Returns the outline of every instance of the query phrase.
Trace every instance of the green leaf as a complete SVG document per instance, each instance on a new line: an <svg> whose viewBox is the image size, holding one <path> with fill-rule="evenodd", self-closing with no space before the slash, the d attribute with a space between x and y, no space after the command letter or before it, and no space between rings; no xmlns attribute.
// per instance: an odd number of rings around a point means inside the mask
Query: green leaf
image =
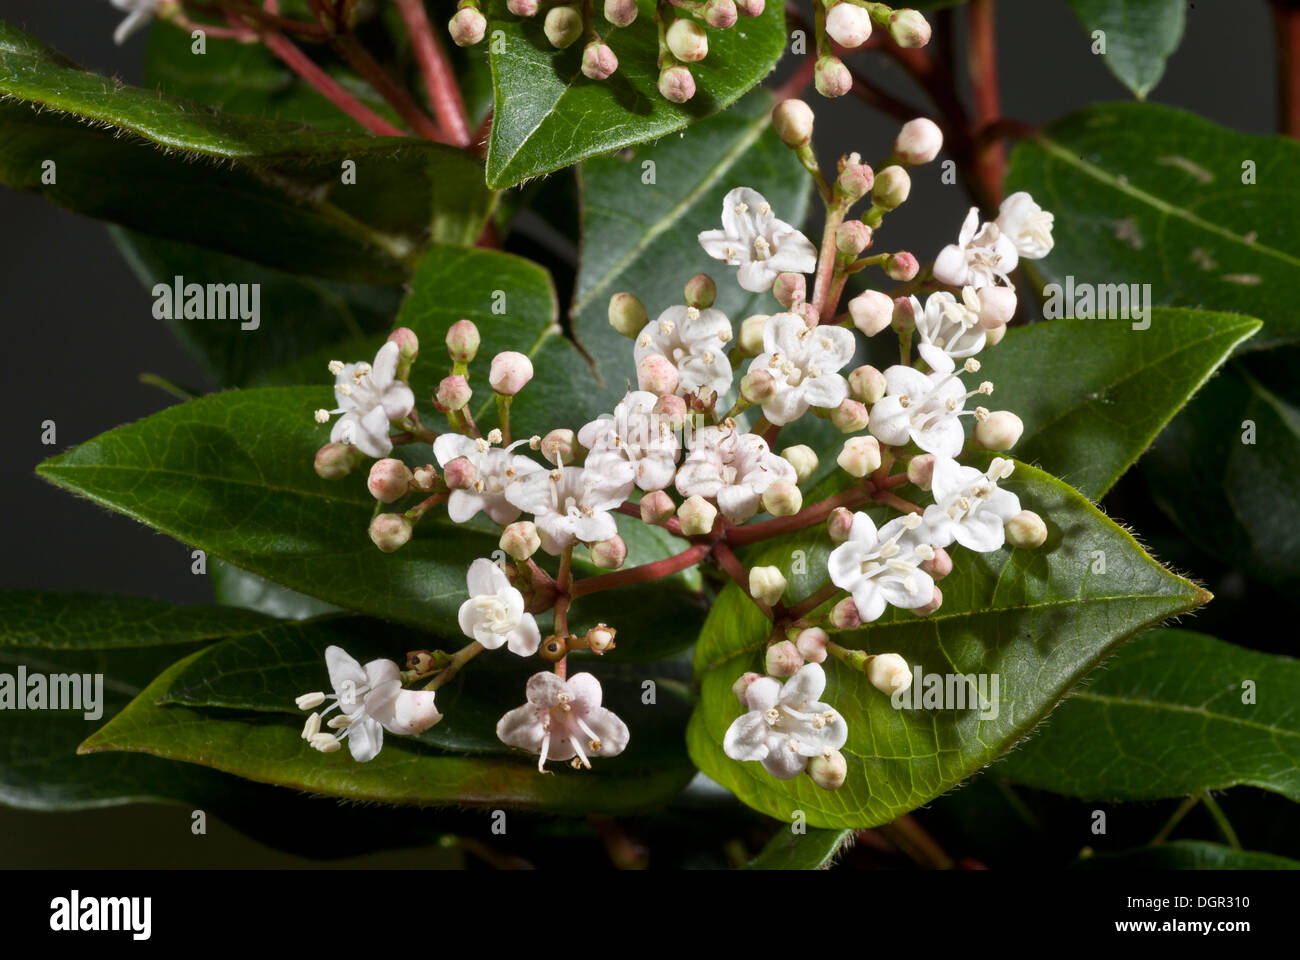
<svg viewBox="0 0 1300 960"><path fill-rule="evenodd" d="M380 754L368 763L355 763L346 751L320 755L300 738L301 719L251 711L158 704L167 698L172 685L202 657L202 652L182 660L163 673L111 722L81 745L83 754L125 750L210 766L255 781L346 799L404 805L506 806L571 814L622 813L660 805L680 791L694 773L686 761L642 763L635 754L636 732L625 754L600 764L594 771L577 772L557 764L550 775L542 775L527 757L473 757L438 751L410 738L388 737ZM635 731L647 729L662 719L651 705L623 717Z"/></svg>
<svg viewBox="0 0 1300 960"><path fill-rule="evenodd" d="M1194 840L1182 840L1120 853L1093 854L1075 862L1074 868L1089 870L1116 869L1126 871L1161 870L1291 870L1300 869L1300 861L1261 852L1235 850L1224 845Z"/></svg>
<svg viewBox="0 0 1300 960"><path fill-rule="evenodd" d="M1144 627L1201 605L1209 596L1194 585L1168 572L1143 552L1131 536L1103 516L1090 502L1055 478L1020 464L1006 486L1048 522L1049 539L1042 549L954 554L955 571L942 582L944 606L928 619L893 610L866 629L837 635L840 644L874 653L897 652L927 676L985 675L989 709L952 703L948 709L897 709L861 675L829 659L826 700L848 719L848 781L837 792L822 791L806 776L783 782L769 776L758 763L739 763L726 758L721 747L726 728L742 711L730 686L746 670L758 669L772 626L736 588L726 587L714 605L696 648L696 670L703 692L687 733L691 754L700 769L754 808L786 822L794 810L803 810L811 827L860 828L886 823L945 792L1012 747L1121 641ZM746 564L778 564L790 581L787 598L799 599L824 585L829 538L821 532L774 544L746 557ZM1106 574L1094 572L1098 550L1105 556Z"/></svg>
<svg viewBox="0 0 1300 960"><path fill-rule="evenodd" d="M1167 58L1176 50L1182 38L1185 24L1185 0L1069 0L1070 5L1088 32L1095 37L1097 30L1104 34L1104 61L1113 74L1141 100L1156 86L1163 75Z"/></svg>
<svg viewBox="0 0 1300 960"><path fill-rule="evenodd" d="M994 405L1017 413L1026 428L1014 451L1018 458L1036 464L1065 480L1090 499L1099 499L1150 444L1157 434L1236 348L1260 328L1260 321L1235 315L1160 308L1152 311L1149 329L1135 330L1128 320L1055 320L1010 330L1002 343L982 355L980 376L995 383ZM1027 370L1051 371L1051 377L1025 377Z"/></svg>
<svg viewBox="0 0 1300 960"><path fill-rule="evenodd" d="M582 259L571 311L575 336L593 358L607 397L617 398L635 378L632 342L612 329L608 321L608 298L625 290L642 298L651 316L682 300L677 288L696 273L707 272L718 282L717 307L731 317L735 328L746 315L780 309L773 297L746 293L735 281L735 269L706 256L698 241L698 233L718 226L724 195L735 186L749 185L764 195L780 218L798 226L807 215L810 181L794 155L770 129L771 94L755 90L723 115L693 125L684 135L634 150L631 156L616 155L589 160L580 167L583 228ZM654 162L655 184L642 183L643 163Z"/></svg>
<svg viewBox="0 0 1300 960"><path fill-rule="evenodd" d="M1252 651L1195 632L1161 629L1124 648L1089 684L1074 693L1032 740L1000 762L997 774L1026 785L1084 799L1151 800L1241 785L1256 786L1300 801L1300 721L1293 708L1300 697L1300 661Z"/></svg>
<svg viewBox="0 0 1300 960"><path fill-rule="evenodd" d="M631 27L608 31L606 39L619 61L619 70L606 81L591 81L580 73L583 45L580 41L560 51L552 47L543 34L543 17L519 18L507 12L504 0L490 0L486 7L491 26L492 71L496 107L487 160L487 183L497 190L602 153L676 132L697 120L722 111L767 75L781 54L786 37L781 5L772 3L758 18L744 18L730 30L710 30L708 59L690 66L697 83L697 95L685 104L675 105L658 94L657 39L653 0L639 0L640 14Z"/></svg>
<svg viewBox="0 0 1300 960"><path fill-rule="evenodd" d="M757 855L740 869L771 870L811 870L828 869L833 863L836 856L852 836L852 830L830 830L808 829L805 833L796 834L790 829L782 827Z"/></svg>
<svg viewBox="0 0 1300 960"><path fill-rule="evenodd" d="M1264 331L1250 342L1253 350L1300 338L1300 320L1292 305L1300 292L1300 236L1287 225L1300 218L1300 189L1292 173L1300 162L1300 144L1287 138L1252 136L1231 131L1183 111L1147 104L1126 103L1093 105L1052 125L1039 137L1023 141L1012 154L1007 190L1026 190L1055 215L1056 249L1045 259L1026 266L1037 280L1058 284L1125 285L1096 291L1124 293L1131 284L1148 284L1151 303L1229 311L1263 319Z"/></svg>
<svg viewBox="0 0 1300 960"><path fill-rule="evenodd" d="M208 575L215 599L223 605L256 611L278 619L303 620L327 614L340 612L340 608L273 583L263 578L225 562L213 556L208 564Z"/></svg>
<svg viewBox="0 0 1300 960"><path fill-rule="evenodd" d="M491 204L491 194L483 187L479 162L464 152L434 143L313 131L289 123L220 113L189 102L130 87L82 70L0 21L0 181L16 189L37 192L70 210L171 239L190 242L293 273L305 273L345 282L393 282L405 279L425 239L467 244L477 239ZM356 183L343 184L342 165L346 159L356 163ZM55 182L47 183L45 160L55 160Z"/></svg>
<svg viewBox="0 0 1300 960"><path fill-rule="evenodd" d="M1300 511L1300 396L1294 372L1300 360L1300 349L1290 347L1261 354L1250 354L1231 362L1175 419L1156 442L1142 466L1153 498L1175 521L1190 541L1213 557L1247 571L1249 575L1284 588L1300 577L1300 535L1291 519Z"/></svg>

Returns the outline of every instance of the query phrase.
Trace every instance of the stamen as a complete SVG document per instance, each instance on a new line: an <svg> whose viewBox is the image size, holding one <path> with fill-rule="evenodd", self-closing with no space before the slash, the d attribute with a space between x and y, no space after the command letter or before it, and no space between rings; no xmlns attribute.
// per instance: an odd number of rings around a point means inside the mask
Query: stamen
<svg viewBox="0 0 1300 960"><path fill-rule="evenodd" d="M295 702L299 710L312 710L324 703L326 698L324 693L320 692L310 692L297 697Z"/></svg>

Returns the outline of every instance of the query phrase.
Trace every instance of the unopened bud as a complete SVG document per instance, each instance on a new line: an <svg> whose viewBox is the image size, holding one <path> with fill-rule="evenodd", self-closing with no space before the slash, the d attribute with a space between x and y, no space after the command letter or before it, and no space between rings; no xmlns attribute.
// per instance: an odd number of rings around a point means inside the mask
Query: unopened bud
<svg viewBox="0 0 1300 960"><path fill-rule="evenodd" d="M835 605L828 615L827 622L834 629L843 631L857 629L862 623L860 614L852 597L846 597Z"/></svg>
<svg viewBox="0 0 1300 960"><path fill-rule="evenodd" d="M836 233L836 247L838 252L843 255L856 257L871 246L873 238L873 231L868 225L859 220L847 220L838 227Z"/></svg>
<svg viewBox="0 0 1300 960"><path fill-rule="evenodd" d="M845 542L849 537L851 532L854 518L852 511L844 507L837 507L827 516L827 530L832 543L839 544Z"/></svg>
<svg viewBox="0 0 1300 960"><path fill-rule="evenodd" d="M388 342L396 342L399 346L399 356L407 366L418 357L419 344L418 337L409 327L401 327L394 330L388 337Z"/></svg>
<svg viewBox="0 0 1300 960"><path fill-rule="evenodd" d="M765 656L765 669L768 675L783 678L793 676L804 664L804 660L794 644L787 640L772 645L767 648ZM778 592L776 600L780 597Z"/></svg>
<svg viewBox="0 0 1300 960"><path fill-rule="evenodd" d="M749 357L757 356L763 352L763 331L770 317L766 315L752 315L744 320L741 325L737 344L737 348L742 356Z"/></svg>
<svg viewBox="0 0 1300 960"><path fill-rule="evenodd" d="M828 654L827 645L829 637L826 631L818 627L811 627L803 630L796 636L795 643L798 651L805 661L819 664L825 661Z"/></svg>
<svg viewBox="0 0 1300 960"><path fill-rule="evenodd" d="M540 441L539 450L546 462L559 466L570 466L583 458L584 450L578 441L575 432L566 428L556 428L545 435Z"/></svg>
<svg viewBox="0 0 1300 960"><path fill-rule="evenodd" d="M369 475L367 485L372 496L377 500L384 503L391 503L405 496L409 491L413 477L411 471L402 461L392 458L385 458L375 462L372 466Z"/></svg>
<svg viewBox="0 0 1300 960"><path fill-rule="evenodd" d="M727 29L734 25L738 18L738 11L734 0L708 0L702 14L703 18L708 26L719 29Z"/></svg>
<svg viewBox="0 0 1300 960"><path fill-rule="evenodd" d="M878 469L882 463L879 444L875 437L867 436L852 437L845 442L836 463L853 477L862 478Z"/></svg>
<svg viewBox="0 0 1300 960"><path fill-rule="evenodd" d="M534 523L530 521L517 521L506 526L503 530L499 540L499 547L513 559L521 562L530 558L540 548L540 536Z"/></svg>
<svg viewBox="0 0 1300 960"><path fill-rule="evenodd" d="M581 12L575 6L558 6L550 9L545 17L543 30L546 37L553 47L560 49L568 47L583 34L583 22Z"/></svg>
<svg viewBox="0 0 1300 960"><path fill-rule="evenodd" d="M715 282L707 275L702 273L696 275L689 280L684 288L686 306L702 310L712 307L716 298L717 290Z"/></svg>
<svg viewBox="0 0 1300 960"><path fill-rule="evenodd" d="M672 55L681 61L688 63L698 62L706 57L708 52L708 39L704 27L694 20L685 18L678 18L673 20L666 33L665 41Z"/></svg>
<svg viewBox="0 0 1300 960"><path fill-rule="evenodd" d="M680 65L675 65L661 71L658 81L658 89L662 96L674 103L685 103L694 97L696 90L695 80L687 67Z"/></svg>
<svg viewBox="0 0 1300 960"><path fill-rule="evenodd" d="M389 553L396 551L410 540L413 530L411 523L404 515L393 513L377 514L372 520L369 529L369 534L372 541L382 552Z"/></svg>
<svg viewBox="0 0 1300 960"><path fill-rule="evenodd" d="M915 331L917 303L914 297L903 296L896 298L893 302L893 310L892 325L895 331L901 335Z"/></svg>
<svg viewBox="0 0 1300 960"><path fill-rule="evenodd" d="M914 9L900 9L893 12L889 18L889 29L891 37L898 46L905 48L917 48L925 46L931 38L931 27L923 15Z"/></svg>
<svg viewBox="0 0 1300 960"><path fill-rule="evenodd" d="M795 470L797 482L802 483L808 480L818 468L819 458L813 449L806 445L800 444L783 449L780 454Z"/></svg>
<svg viewBox="0 0 1300 960"><path fill-rule="evenodd" d="M920 266L919 261L912 253L905 251L900 251L889 256L885 263L883 268L887 276L898 282L908 282L915 278L919 272Z"/></svg>
<svg viewBox="0 0 1300 960"><path fill-rule="evenodd" d="M911 685L913 678L910 668L903 656L893 653L887 653L871 657L864 667L870 683L883 693L889 695L906 690Z"/></svg>
<svg viewBox="0 0 1300 960"><path fill-rule="evenodd" d="M875 205L887 211L894 210L908 199L912 180L904 167L894 164L878 172L875 179L872 198Z"/></svg>
<svg viewBox="0 0 1300 960"><path fill-rule="evenodd" d="M933 553L931 557L920 564L920 569L927 573L936 581L943 579L952 572L953 564L950 556L944 548L938 547L932 547Z"/></svg>
<svg viewBox="0 0 1300 960"><path fill-rule="evenodd" d="M986 449L1000 452L1009 450L1020 440L1024 427L1022 420L1015 414L1009 411L996 411L989 414L986 419L978 420L973 429L974 439Z"/></svg>
<svg viewBox="0 0 1300 960"><path fill-rule="evenodd" d="M635 21L639 11L635 0L604 0L604 15L607 21L617 27L626 27Z"/></svg>
<svg viewBox="0 0 1300 960"><path fill-rule="evenodd" d="M630 338L635 338L648 322L647 312L642 302L633 293L621 292L612 296L609 302L608 317L610 325L619 333Z"/></svg>
<svg viewBox="0 0 1300 960"><path fill-rule="evenodd" d="M594 543L590 547L590 554L592 561L599 569L615 570L621 567L627 556L627 546L621 536L616 535L608 539Z"/></svg>
<svg viewBox="0 0 1300 960"><path fill-rule="evenodd" d="M837 193L850 203L855 203L872 191L875 180L874 172L870 166L860 161L857 154L852 154L843 165L836 182Z"/></svg>
<svg viewBox="0 0 1300 960"><path fill-rule="evenodd" d="M663 489L645 494L641 499L639 504L642 521L649 525L663 525L675 514L676 508L670 496Z"/></svg>
<svg viewBox="0 0 1300 960"><path fill-rule="evenodd" d="M789 480L777 480L770 484L760 497L762 508L774 517L794 516L802 507L802 495L797 485Z"/></svg>
<svg viewBox="0 0 1300 960"><path fill-rule="evenodd" d="M679 376L676 367L662 354L652 353L644 356L637 366L637 373L639 389L659 395L674 393L678 384Z"/></svg>
<svg viewBox="0 0 1300 960"><path fill-rule="evenodd" d="M615 647L615 629L603 623L599 623L587 632L585 639L588 649L597 654L602 654Z"/></svg>
<svg viewBox="0 0 1300 960"><path fill-rule="evenodd" d="M685 399L674 394L666 394L660 396L653 406L651 412L656 417L674 431L680 429L685 422L687 414L687 405Z"/></svg>
<svg viewBox="0 0 1300 960"><path fill-rule="evenodd" d="M462 319L451 325L447 333L445 341L450 357L454 362L463 364L471 362L475 358L481 342L480 334L475 324L467 319Z"/></svg>
<svg viewBox="0 0 1300 960"><path fill-rule="evenodd" d="M935 462L935 457L931 454L923 454L912 457L908 463L906 474L909 482L923 490L929 490L931 487Z"/></svg>
<svg viewBox="0 0 1300 960"><path fill-rule="evenodd" d="M825 26L829 37L841 46L850 49L856 49L868 40L872 31L871 17L867 10L845 0L831 7L826 15Z"/></svg>
<svg viewBox="0 0 1300 960"><path fill-rule="evenodd" d="M795 304L806 300L806 278L801 274L785 272L779 274L774 282L772 290L774 296L783 307L790 308Z"/></svg>
<svg viewBox="0 0 1300 960"><path fill-rule="evenodd" d="M864 404L854 399L845 399L830 413L830 422L842 433L855 433L865 428L869 420L869 413Z"/></svg>
<svg viewBox="0 0 1300 960"><path fill-rule="evenodd" d="M1048 530L1043 519L1033 511L1023 510L1005 522L1006 539L1013 547L1031 549L1038 548L1046 542Z"/></svg>
<svg viewBox="0 0 1300 960"><path fill-rule="evenodd" d="M986 348L990 348L996 346L1005 336L1008 329L1008 325L1003 325L986 330Z"/></svg>
<svg viewBox="0 0 1300 960"><path fill-rule="evenodd" d="M787 581L778 568L774 566L757 566L750 570L748 580L749 591L756 600L770 605L774 605L779 602L787 586ZM787 640L790 649L797 657L797 650Z"/></svg>
<svg viewBox="0 0 1300 960"><path fill-rule="evenodd" d="M762 675L752 671L743 674L734 682L731 689L738 699L743 707L747 708L747 691L750 685L756 680L760 679Z"/></svg>
<svg viewBox="0 0 1300 960"><path fill-rule="evenodd" d="M871 405L877 402L885 395L887 388L887 383L883 373L873 366L869 365L864 365L854 369L849 375L848 382L851 396L862 404Z"/></svg>
<svg viewBox="0 0 1300 960"><path fill-rule="evenodd" d="M868 337L876 335L890 325L894 315L894 302L884 293L873 290L866 290L849 300L849 310L854 326Z"/></svg>
<svg viewBox="0 0 1300 960"><path fill-rule="evenodd" d="M769 371L762 369L749 372L741 378L739 386L740 394L745 401L754 405L761 405L768 402L777 394L777 384L775 378Z"/></svg>
<svg viewBox="0 0 1300 960"><path fill-rule="evenodd" d="M846 758L841 751L828 749L811 759L806 769L813 782L823 790L838 790L846 782L848 771ZM848 4L842 3L838 6L845 6Z"/></svg>
<svg viewBox="0 0 1300 960"><path fill-rule="evenodd" d="M1016 291L1012 287L987 286L978 290L980 324L987 330L1004 326L1014 317L1017 304Z"/></svg>
<svg viewBox="0 0 1300 960"><path fill-rule="evenodd" d="M583 52L581 67L581 72L590 79L597 80L605 80L616 72L618 68L618 60L612 49L605 42L598 40L594 40L586 45Z"/></svg>
<svg viewBox="0 0 1300 960"><path fill-rule="evenodd" d="M466 457L462 456L453 459L447 463L444 469L444 480L449 490L471 489L478 480L478 467Z"/></svg>
<svg viewBox="0 0 1300 960"><path fill-rule="evenodd" d="M448 25L449 34L456 45L462 47L472 46L482 41L486 33L487 22L482 13L474 7L463 7L452 17Z"/></svg>
<svg viewBox="0 0 1300 960"><path fill-rule="evenodd" d="M815 87L820 94L829 98L839 97L849 92L852 86L852 77L848 69L838 57L831 55L822 56L816 63L814 79Z"/></svg>
<svg viewBox="0 0 1300 960"><path fill-rule="evenodd" d="M336 479L350 474L363 461L363 454L354 446L337 442L331 442L322 446L315 455L314 468L318 476L324 479Z"/></svg>
<svg viewBox="0 0 1300 960"><path fill-rule="evenodd" d="M895 141L894 154L901 163L914 166L932 162L943 147L943 134L939 127L929 118L917 118L905 123Z"/></svg>
<svg viewBox="0 0 1300 960"><path fill-rule="evenodd" d="M534 374L533 364L526 355L513 351L504 351L493 357L489 371L489 384L496 393L505 396L515 396L531 380Z"/></svg>
<svg viewBox="0 0 1300 960"><path fill-rule="evenodd" d="M794 148L802 146L810 142L814 127L814 114L808 104L799 99L785 99L773 109L772 122L778 136L785 145Z"/></svg>
<svg viewBox="0 0 1300 960"><path fill-rule="evenodd" d="M442 408L449 411L457 411L465 407L472 397L472 390L464 376L458 375L453 375L445 378L440 382L435 397L436 403Z"/></svg>
<svg viewBox="0 0 1300 960"><path fill-rule="evenodd" d="M737 6L738 12L742 15L749 17L756 17L762 15L765 9L765 0L735 0Z"/></svg>
<svg viewBox="0 0 1300 960"><path fill-rule="evenodd" d="M717 516L717 508L702 497L695 495L686 499L677 510L677 516L684 536L703 535L711 531Z"/></svg>
<svg viewBox="0 0 1300 960"><path fill-rule="evenodd" d="M911 608L911 611L914 615L923 617L931 615L941 607L943 600L942 592L937 585L933 587L933 592L931 600L927 603L919 607Z"/></svg>
<svg viewBox="0 0 1300 960"><path fill-rule="evenodd" d="M507 0L507 8L509 12L517 16L526 17L531 17L535 16L539 8L539 4L538 0Z"/></svg>

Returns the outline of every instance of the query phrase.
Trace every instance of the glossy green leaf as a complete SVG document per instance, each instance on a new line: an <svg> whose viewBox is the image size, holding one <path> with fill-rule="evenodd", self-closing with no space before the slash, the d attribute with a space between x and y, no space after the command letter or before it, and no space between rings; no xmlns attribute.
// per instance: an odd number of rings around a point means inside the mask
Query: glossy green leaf
<svg viewBox="0 0 1300 960"><path fill-rule="evenodd" d="M1003 760L998 767L998 774L1019 783L1089 800L1151 800L1247 784L1300 800L1300 720L1294 710L1300 695L1300 662L1290 658L1254 652L1196 632L1161 629L1120 650L1118 656L1066 702L1029 742Z"/></svg>
<svg viewBox="0 0 1300 960"><path fill-rule="evenodd" d="M212 556L208 565L208 575L215 599L223 605L256 611L278 619L302 620L340 611L338 607L281 586Z"/></svg>
<svg viewBox="0 0 1300 960"><path fill-rule="evenodd" d="M1156 86L1163 75L1167 58L1176 50L1182 38L1185 24L1185 0L1069 0L1070 5L1090 35L1096 52L1097 32L1102 32L1105 46L1103 60L1112 73L1141 100Z"/></svg>
<svg viewBox="0 0 1300 960"><path fill-rule="evenodd" d="M163 673L122 712L81 746L82 752L120 751L137 752L209 766L253 780L346 799L404 805L506 806L558 813L618 813L652 807L669 799L682 789L694 771L683 759L667 763L640 763L631 744L625 753L591 771L574 771L557 764L552 774L542 775L527 757L473 757L439 752L410 738L388 737L380 754L368 763L355 763L346 750L324 756L300 739L301 719L261 712L184 706L177 704L159 705L173 685L201 657L202 653L182 660ZM654 723L654 706L646 706L639 716L623 715L634 730Z"/></svg>
<svg viewBox="0 0 1300 960"><path fill-rule="evenodd" d="M1290 347L1234 359L1175 419L1157 441L1142 466L1153 498L1175 521L1189 540L1209 555L1242 568L1252 576L1282 587L1300 578L1300 532L1292 520L1300 509L1300 396L1295 375L1300 349Z"/></svg>
<svg viewBox="0 0 1300 960"><path fill-rule="evenodd" d="M1300 338L1300 321L1291 306L1300 292L1300 238L1288 225L1300 218L1300 189L1292 173L1300 162L1300 144L1284 137L1261 137L1237 133L1180 110L1146 104L1096 104L1066 118L1014 149L1007 181L1008 191L1026 190L1055 215L1055 250L1045 259L1024 265L1042 283L1082 286L1150 284L1149 298L1153 304L1230 311L1262 319L1265 329L1249 343L1253 350Z"/></svg>
<svg viewBox="0 0 1300 960"><path fill-rule="evenodd" d="M1073 866L1079 869L1136 871L1157 870L1300 870L1300 861L1262 852L1236 850L1220 844L1194 840L1180 840L1156 846L1118 853L1094 854L1076 861Z"/></svg>
<svg viewBox="0 0 1300 960"><path fill-rule="evenodd" d="M391 282L405 279L425 239L468 244L477 238L492 202L477 161L465 152L427 142L312 131L293 124L222 113L88 73L0 21L0 180L12 188L36 192L74 211L175 240L191 242L283 270L350 282ZM356 163L356 183L343 184L343 161ZM46 183L47 159L56 162L54 183Z"/></svg>
<svg viewBox="0 0 1300 960"><path fill-rule="evenodd" d="M786 39L782 7L773 3L756 19L743 18L730 30L709 30L709 53L705 60L690 66L697 83L697 95L685 104L675 105L658 94L657 39L653 0L639 0L640 14L632 26L615 30L598 21L619 62L619 70L606 81L592 81L580 73L583 45L580 41L560 51L552 47L543 34L543 16L522 19L507 12L505 0L492 0L487 4L496 108L487 158L487 183L498 190L589 157L667 135L726 108L768 74L781 54Z"/></svg>
<svg viewBox="0 0 1300 960"><path fill-rule="evenodd" d="M852 836L852 830L830 830L808 829L803 834L796 834L790 829L781 827L758 855L742 866L742 869L769 870L811 870L828 869Z"/></svg>
<svg viewBox="0 0 1300 960"><path fill-rule="evenodd" d="M1245 317L1188 310L1157 309L1152 312L1149 328L1138 330L1124 320L1054 320L1010 330L1001 344L981 355L981 377L996 384L992 406L1016 412L1026 429L1015 449L1017 458L1036 464L1058 476L1092 499L1099 499L1149 445L1163 427L1235 349L1261 327L1258 321ZM1024 371L1041 371L1042 377L1025 377Z"/></svg>
<svg viewBox="0 0 1300 960"><path fill-rule="evenodd" d="M632 342L609 327L607 305L612 294L627 291L641 297L651 317L681 301L681 289L690 277L702 271L715 278L718 290L717 307L731 317L735 328L750 313L769 313L780 308L769 294L754 295L742 290L735 281L735 269L706 256L697 239L699 232L719 227L723 196L735 186L751 186L765 196L779 217L798 226L806 218L811 182L793 154L770 129L771 95L757 90L722 115L692 126L684 133L621 155L592 159L581 165L583 243L581 265L570 315L576 336L593 358L607 397L615 397L636 380ZM644 164L654 163L655 183L643 183Z"/></svg>
<svg viewBox="0 0 1300 960"><path fill-rule="evenodd" d="M742 711L730 686L744 671L759 669L771 623L733 586L720 593L696 647L696 670L703 692L687 734L692 755L699 768L754 808L788 823L793 810L803 810L811 827L858 828L886 823L942 794L1011 748L1122 640L1146 626L1204 604L1209 595L1158 565L1124 532L1075 491L1041 471L1020 464L1005 486L1048 522L1049 536L1044 548L975 554L956 548L953 573L942 582L944 605L925 620L903 611L891 611L867 629L838 635L841 644L875 653L896 652L925 674L943 678L916 685L919 709L896 708L859 673L828 659L826 699L849 721L848 780L837 792L822 791L806 776L783 782L769 776L758 763L739 763L726 758L721 747L726 728ZM747 564L775 564L787 572L789 600L806 596L824 584L829 539L821 532L770 545L746 558ZM946 709L926 708L925 689L959 675L985 676L988 708L950 702ZM1106 573L1096 572L1098 551L1104 556Z"/></svg>

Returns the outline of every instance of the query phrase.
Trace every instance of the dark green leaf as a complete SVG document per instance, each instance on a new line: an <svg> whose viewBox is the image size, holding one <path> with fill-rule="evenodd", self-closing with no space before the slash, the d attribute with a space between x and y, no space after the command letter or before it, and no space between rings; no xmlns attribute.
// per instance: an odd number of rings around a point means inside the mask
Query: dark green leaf
<svg viewBox="0 0 1300 960"><path fill-rule="evenodd" d="M772 838L757 856L742 866L742 869L773 870L816 870L829 868L844 845L852 835L852 830L830 830L808 829L803 834L796 834L790 829L782 827Z"/></svg>
<svg viewBox="0 0 1300 960"><path fill-rule="evenodd" d="M591 81L580 73L583 43L575 43L562 51L552 47L543 34L543 17L519 18L505 11L505 0L492 0L487 4L496 108L487 158L487 184L498 189L565 167L579 160L675 132L700 119L723 110L769 73L782 51L786 39L782 6L771 3L759 18L744 18L729 30L709 30L709 57L690 67L697 84L697 95L685 104L675 105L658 94L657 39L652 0L640 0L640 15L631 27L609 30L606 38L619 60L619 70L606 81Z"/></svg>
<svg viewBox="0 0 1300 960"><path fill-rule="evenodd" d="M1161 845L1120 853L1095 854L1081 859L1073 865L1078 869L1135 871L1152 870L1300 870L1300 862L1268 853L1236 850L1223 845L1195 840L1181 840Z"/></svg>
<svg viewBox="0 0 1300 960"><path fill-rule="evenodd" d="M1164 73L1165 62L1181 41L1185 23L1185 0L1069 0L1070 5L1094 40L1099 30L1104 36L1104 61L1113 74L1141 100L1156 86Z"/></svg>

